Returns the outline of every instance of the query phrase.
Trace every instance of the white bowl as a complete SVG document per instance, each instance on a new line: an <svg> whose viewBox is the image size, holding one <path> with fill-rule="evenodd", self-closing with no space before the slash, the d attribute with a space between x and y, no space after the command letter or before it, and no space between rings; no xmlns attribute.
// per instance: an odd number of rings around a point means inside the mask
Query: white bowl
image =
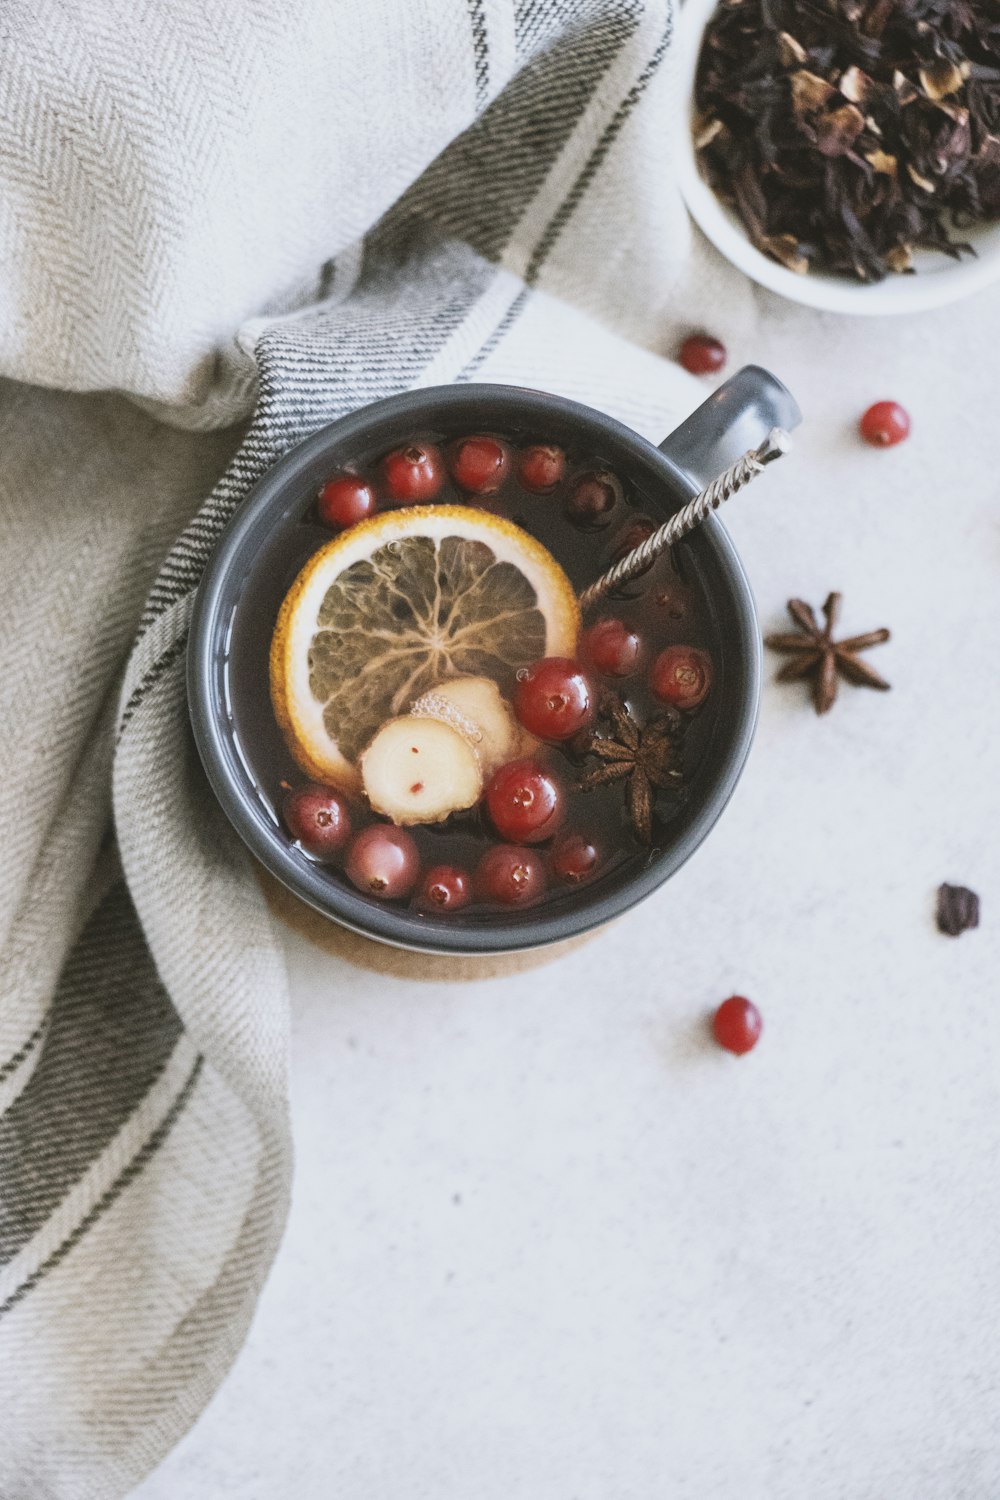
<svg viewBox="0 0 1000 1500"><path fill-rule="evenodd" d="M692 132L695 75L705 26L717 7L717 0L686 0L681 9L678 36L684 107L679 113L676 147L681 192L692 217L709 240L728 260L759 284L791 300L823 310L860 315L883 315L913 312L938 307L972 294L1000 278L1000 223L983 224L963 233L978 255L958 262L938 253L925 252L915 255L916 274L891 276L881 283L865 284L842 277L812 271L800 276L755 249L737 215L721 202L699 172Z"/></svg>

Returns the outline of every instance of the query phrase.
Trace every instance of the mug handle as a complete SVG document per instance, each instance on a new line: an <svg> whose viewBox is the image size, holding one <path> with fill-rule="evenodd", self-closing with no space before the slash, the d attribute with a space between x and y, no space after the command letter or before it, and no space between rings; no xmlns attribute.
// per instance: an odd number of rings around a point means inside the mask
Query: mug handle
<svg viewBox="0 0 1000 1500"><path fill-rule="evenodd" d="M762 367L749 365L742 368L721 386L659 445L660 450L682 471L690 483L692 495L700 492L749 449L759 446L773 427L780 427L790 431L800 424L802 417L797 403L783 384Z"/></svg>

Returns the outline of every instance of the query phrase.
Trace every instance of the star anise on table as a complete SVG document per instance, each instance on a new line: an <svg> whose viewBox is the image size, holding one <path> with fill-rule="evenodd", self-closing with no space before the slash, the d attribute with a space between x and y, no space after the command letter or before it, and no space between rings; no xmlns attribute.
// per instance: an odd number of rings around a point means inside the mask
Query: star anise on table
<svg viewBox="0 0 1000 1500"><path fill-rule="evenodd" d="M774 651L791 655L792 659L776 674L779 681L793 681L814 675L812 691L816 713L823 714L831 708L837 696L838 676L855 685L887 690L891 685L860 656L860 652L890 639L890 630L883 628L837 641L833 637L839 616L842 595L831 591L822 609L826 624L821 627L811 606L799 599L788 600L787 609L799 632L777 633L765 637L765 644Z"/></svg>
<svg viewBox="0 0 1000 1500"><path fill-rule="evenodd" d="M578 787L585 792L606 784L626 779L629 817L637 837L646 845L651 844L654 790L679 790L683 778L680 753L682 725L681 714L670 708L640 727L624 701L610 698L603 706L601 715L609 721L613 735L591 735L585 747L586 752L597 756L603 763L582 776Z"/></svg>

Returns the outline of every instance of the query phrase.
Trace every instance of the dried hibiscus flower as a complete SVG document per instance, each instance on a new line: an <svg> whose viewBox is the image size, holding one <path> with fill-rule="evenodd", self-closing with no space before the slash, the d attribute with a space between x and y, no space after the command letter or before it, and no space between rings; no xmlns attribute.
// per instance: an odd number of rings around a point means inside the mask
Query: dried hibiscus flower
<svg viewBox="0 0 1000 1500"><path fill-rule="evenodd" d="M975 252L955 234L976 221L1000 217L1000 20L995 0L724 0L707 27L697 74L695 140L703 173L723 201L733 205L757 248L799 273L814 268L871 282L913 270L913 251L926 248L957 257Z"/></svg>

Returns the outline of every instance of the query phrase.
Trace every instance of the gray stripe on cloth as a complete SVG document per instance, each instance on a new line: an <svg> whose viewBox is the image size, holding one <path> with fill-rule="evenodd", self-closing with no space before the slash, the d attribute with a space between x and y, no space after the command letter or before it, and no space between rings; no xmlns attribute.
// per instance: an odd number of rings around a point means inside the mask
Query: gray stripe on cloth
<svg viewBox="0 0 1000 1500"><path fill-rule="evenodd" d="M533 26L531 36L536 53L529 67L514 79L478 122L453 143L386 216L377 232L402 255L414 221L433 221L441 236L465 241L487 259L499 260L523 212L535 197L602 80L635 33L644 11L638 0L613 6L590 2L554 6L543 27Z"/></svg>
<svg viewBox="0 0 1000 1500"><path fill-rule="evenodd" d="M48 1037L31 1079L0 1121L0 1160L4 1165L0 1189L0 1264L6 1263L29 1241L95 1157L99 1155L147 1093L171 1055L183 1027L155 972L124 881L117 884L93 915L65 966L51 1013Z"/></svg>
<svg viewBox="0 0 1000 1500"><path fill-rule="evenodd" d="M484 4L484 0L467 0L470 16L474 55L476 112L480 112L486 104L489 93L489 49Z"/></svg>
<svg viewBox="0 0 1000 1500"><path fill-rule="evenodd" d="M319 427L367 403L411 387L486 288L496 272L457 245L441 245L425 227L412 234L405 266L377 251L370 251L349 302L318 309L272 326L257 341L260 395L257 410L245 439L215 491L172 549L145 605L139 642L164 611L195 588L218 536L253 484L294 444ZM131 670L126 691L134 691ZM143 672L152 664L143 658Z"/></svg>
<svg viewBox="0 0 1000 1500"><path fill-rule="evenodd" d="M529 288L536 282L547 259L632 112L638 103L665 56L673 34L673 12L672 4L668 12L666 27L654 52L609 122L582 170L550 218L529 261L525 274L526 288L515 298L490 336L457 377L458 381L469 382L488 360L513 326L526 306Z"/></svg>
<svg viewBox="0 0 1000 1500"><path fill-rule="evenodd" d="M164 1117L121 1172L74 1228L45 1259L0 1305L0 1319L12 1309L54 1269L59 1265L149 1162L164 1143L188 1102L204 1065L204 1057L199 1053L181 1089Z"/></svg>
<svg viewBox="0 0 1000 1500"><path fill-rule="evenodd" d="M657 71L665 56L673 34L673 5L668 10L666 25L657 46L634 84L620 104L583 169L552 219L536 247L526 269L525 278L529 285L536 280L542 266L607 156L611 148Z"/></svg>
<svg viewBox="0 0 1000 1500"><path fill-rule="evenodd" d="M41 1040L45 1032L49 1018L48 1011L19 1049L0 1067L0 1083L12 1075L25 1061Z"/></svg>

